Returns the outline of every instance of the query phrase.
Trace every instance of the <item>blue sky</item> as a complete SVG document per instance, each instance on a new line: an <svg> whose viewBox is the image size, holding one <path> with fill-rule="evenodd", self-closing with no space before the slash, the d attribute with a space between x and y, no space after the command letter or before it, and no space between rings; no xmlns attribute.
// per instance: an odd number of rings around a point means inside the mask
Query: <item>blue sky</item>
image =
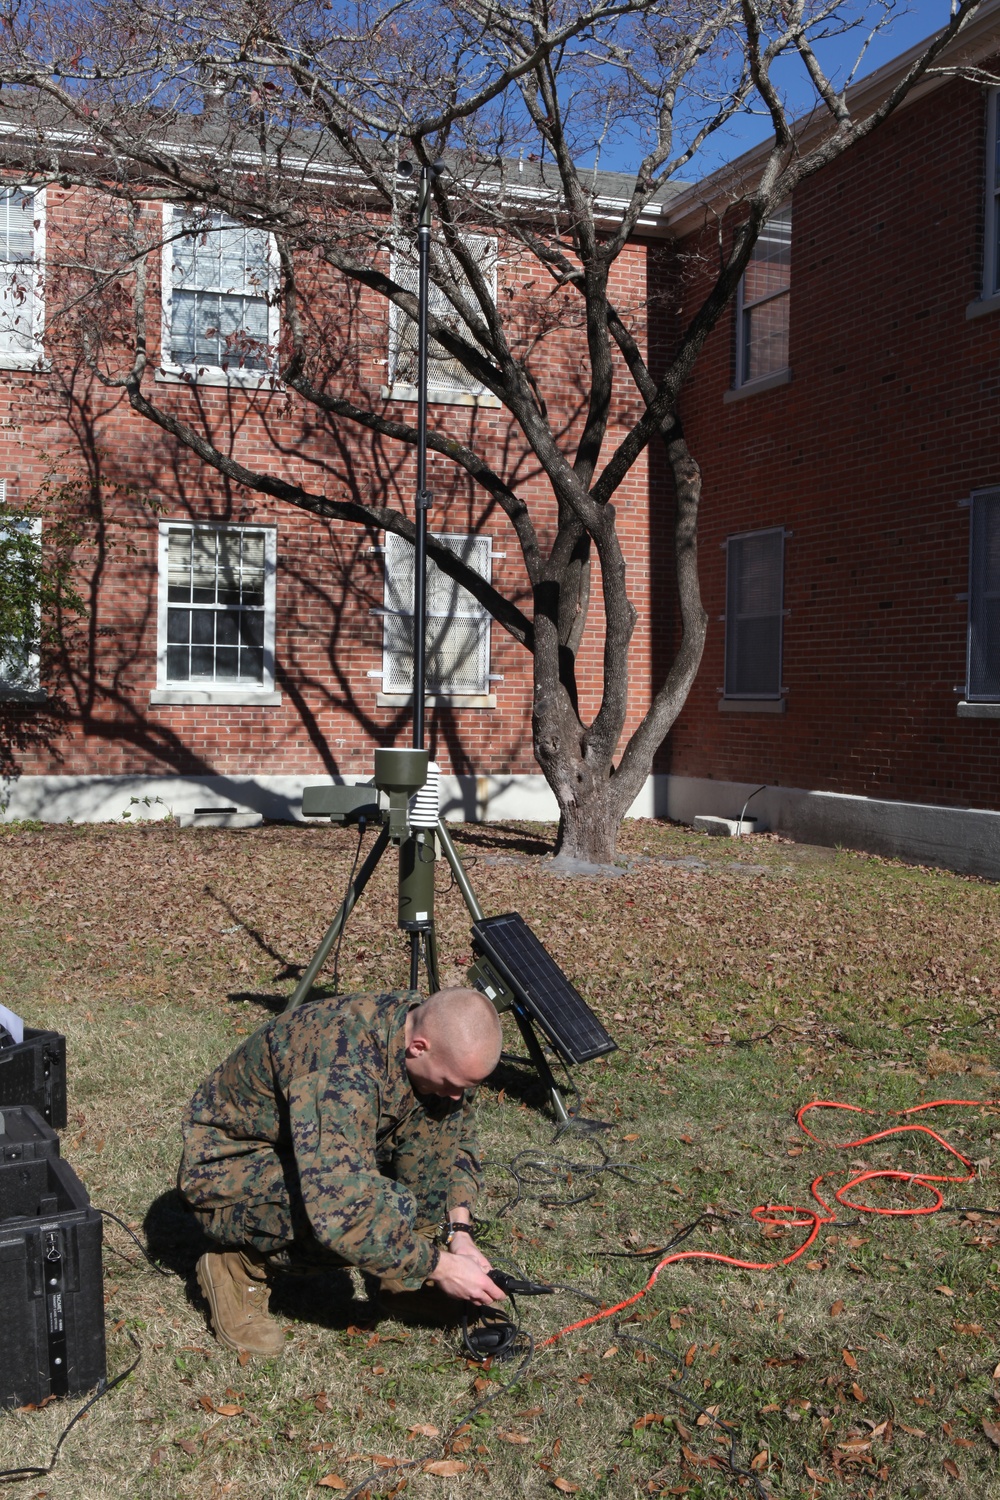
<svg viewBox="0 0 1000 1500"><path fill-rule="evenodd" d="M870 45L858 76L864 76L931 35L947 23L949 16L949 0L910 0L910 4L901 4L897 13ZM682 175L685 180L696 181L770 136L768 117L761 113L743 113L716 135ZM775 77L790 104L793 115L803 113L813 105L815 95L798 58L785 59ZM826 41L818 52L825 67L841 77L853 66L864 37L864 30ZM615 151L604 151L601 164L607 169L628 171L636 166L637 149L622 140ZM841 13L863 14L869 7L849 1Z"/></svg>

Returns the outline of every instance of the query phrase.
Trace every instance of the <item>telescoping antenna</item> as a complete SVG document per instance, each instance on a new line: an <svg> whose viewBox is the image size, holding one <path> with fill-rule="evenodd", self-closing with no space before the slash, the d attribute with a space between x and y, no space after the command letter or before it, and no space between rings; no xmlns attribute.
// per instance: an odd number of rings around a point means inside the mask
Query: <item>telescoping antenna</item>
<svg viewBox="0 0 1000 1500"><path fill-rule="evenodd" d="M557 1119L565 1124L571 1118L536 1030L540 1029L552 1050L567 1067L613 1051L616 1044L529 927L516 912L487 919L475 895L440 813L440 773L425 747L427 521L432 497L427 485L428 314L432 182L442 174L442 162L421 167L417 203L418 297L417 417L413 616L413 688L412 749L378 747L372 781L360 786L323 785L303 788L303 817L327 817L332 823L380 826L379 834L286 1007L289 1011L307 999L352 910L390 843L398 848L397 924L410 938L410 989L418 989L422 957L431 994L440 987L434 915L434 867L438 849L443 853L472 918L473 961L468 981L491 1000L498 1012L511 1011L534 1066L548 1092ZM413 177L412 164L400 162L400 176Z"/></svg>

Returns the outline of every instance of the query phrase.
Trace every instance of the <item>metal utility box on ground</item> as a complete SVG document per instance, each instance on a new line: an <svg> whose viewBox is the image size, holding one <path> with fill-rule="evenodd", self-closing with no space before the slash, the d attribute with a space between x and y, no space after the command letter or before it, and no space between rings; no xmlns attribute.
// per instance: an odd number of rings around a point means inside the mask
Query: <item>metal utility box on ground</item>
<svg viewBox="0 0 1000 1500"><path fill-rule="evenodd" d="M0 1408L42 1402L46 1397L82 1394L106 1377L106 1363L102 1263L102 1222L78 1176L58 1155L58 1139L34 1109L14 1106L0 1110L0 1328L3 1332L3 1358L0 1364Z"/></svg>

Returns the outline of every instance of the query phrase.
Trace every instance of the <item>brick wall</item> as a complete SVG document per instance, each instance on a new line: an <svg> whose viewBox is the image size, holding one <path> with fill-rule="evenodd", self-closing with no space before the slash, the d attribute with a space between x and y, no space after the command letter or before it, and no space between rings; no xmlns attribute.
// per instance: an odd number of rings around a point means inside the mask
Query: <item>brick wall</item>
<svg viewBox="0 0 1000 1500"><path fill-rule="evenodd" d="M946 804L1000 808L1000 722L957 718L965 667L968 577L969 511L958 505L972 490L1000 482L1000 312L968 321L965 307L980 295L986 98L978 85L955 81L911 105L836 163L802 185L794 197L789 384L724 405L723 394L732 385L733 313L715 331L684 399L685 429L705 474L700 553L710 636L698 681L659 762L674 773ZM718 712L723 673L726 535L780 524L792 531L785 549L784 684L789 692L784 716Z"/></svg>

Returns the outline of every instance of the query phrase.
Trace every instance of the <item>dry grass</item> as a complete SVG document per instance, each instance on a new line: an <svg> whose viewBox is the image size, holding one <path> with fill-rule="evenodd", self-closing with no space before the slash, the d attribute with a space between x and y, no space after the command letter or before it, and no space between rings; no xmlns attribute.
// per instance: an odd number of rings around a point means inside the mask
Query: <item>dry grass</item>
<svg viewBox="0 0 1000 1500"><path fill-rule="evenodd" d="M362 1282L282 1284L275 1299L289 1336L283 1361L244 1367L214 1346L190 1280L197 1245L171 1197L180 1107L200 1078L286 995L334 909L355 849L352 831L281 828L228 833L163 826L0 829L0 999L69 1038L70 1120L62 1148L96 1201L144 1229L171 1275L158 1278L111 1225L105 1254L110 1370L129 1362L129 1327L145 1347L140 1369L72 1434L54 1476L16 1492L88 1500L96 1496L260 1500L338 1493L316 1487L331 1472L352 1485L373 1467L370 1455L413 1458L436 1449L420 1426L449 1430L478 1395L450 1332L373 1322ZM606 1149L638 1170L598 1179L596 1196L567 1210L542 1203L538 1186L496 1222L495 1253L537 1275L616 1301L643 1284L643 1263L604 1259L601 1252L660 1243L712 1203L721 1218L689 1243L761 1259L779 1250L741 1215L761 1201L805 1203L813 1175L846 1169L834 1153L798 1140L791 1111L808 1096L840 1097L884 1112L941 1095L988 1100L997 1088L998 893L989 883L754 836L737 847L650 822L626 825L621 876L605 883L557 878L539 827L465 828L458 841L486 910L520 909L607 1023L622 1050L580 1071L584 1113L612 1121ZM582 1497L738 1493L715 1433L667 1389L675 1382L740 1429L739 1454L775 1496L1000 1496L995 1455L981 1422L999 1420L994 1380L1000 1261L992 1221L951 1213L915 1220L874 1219L825 1231L807 1263L770 1275L687 1264L666 1271L631 1325L600 1324L538 1353L522 1385L484 1411L455 1444L464 1474L408 1474L408 1496L545 1496L560 1478ZM553 1133L516 1068L482 1096L481 1130L489 1161L487 1212L498 1213L512 1190L501 1163L523 1149L548 1152ZM394 924L394 872L387 862L350 922L340 963L344 988L402 983L406 956ZM942 1111L945 1132L979 1162L979 1181L946 1193L949 1204L994 1206L1000 1111ZM0 1417L0 1466L44 1460L68 1413L60 1405ZM442 869L439 926L445 977L459 978L468 959L468 920ZM570 1293L520 1305L537 1339L590 1310ZM580 1161L597 1160L593 1141L565 1136L555 1149ZM892 1165L893 1148L874 1148L863 1159ZM938 1159L923 1151L906 1162L935 1169ZM653 1339L655 1352L622 1336Z"/></svg>

